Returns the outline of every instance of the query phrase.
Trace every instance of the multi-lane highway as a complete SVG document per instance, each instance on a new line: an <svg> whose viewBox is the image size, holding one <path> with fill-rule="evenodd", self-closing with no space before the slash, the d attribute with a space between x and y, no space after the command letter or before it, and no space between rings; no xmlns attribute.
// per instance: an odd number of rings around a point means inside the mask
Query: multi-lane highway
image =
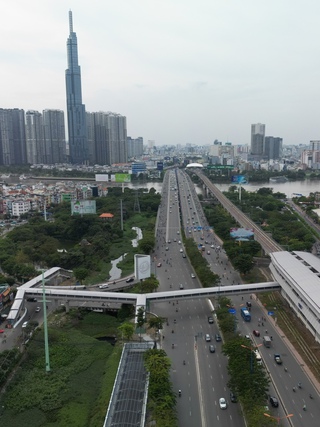
<svg viewBox="0 0 320 427"><path fill-rule="evenodd" d="M168 324L164 326L162 344L172 362L172 380L176 393L181 388L182 394L178 401L178 407L179 426L207 426L216 425L217 421L222 426L243 426L244 422L239 415L239 404L230 402L230 391L227 386L228 377L227 372L227 359L221 352L222 342L215 342L215 334L219 332L216 322L212 324L208 324L208 318L211 314L212 309L207 300L198 299L176 303L164 303L155 305L150 309L161 316L168 318ZM161 261L162 266L157 268L157 276L160 282L160 290L178 290L182 284L184 289L199 287L198 278L192 278L193 270L187 258L182 257L185 253L181 236L180 213L183 218L185 227L193 225L197 228L205 226L205 220L192 184L186 177L180 177L177 183L175 172L171 171L165 182L157 229L157 247L154 261L156 265ZM195 232L193 227L188 234L198 238L208 239L208 249L217 240L213 234L209 235L209 230ZM219 400L222 396L228 401L228 408L224 410L219 408ZM215 353L210 353L209 348L210 343L215 347ZM210 334L211 342L205 342L205 334Z"/></svg>
<svg viewBox="0 0 320 427"><path fill-rule="evenodd" d="M163 330L162 345L172 362L172 380L176 393L181 388L182 394L178 401L179 426L208 426L212 425L231 426L243 426L244 422L240 414L239 404L231 402L228 386L227 359L221 352L222 342L215 342L215 334L219 332L217 323L209 324L208 317L212 311L212 307L208 301L199 299L175 303L154 304L150 310L169 319ZM213 271L221 276L221 286L240 282L240 277L232 268L221 248L221 243L209 228L196 195L193 184L182 171L176 173L172 171L167 174L163 189L162 202L159 212L157 232L157 242L154 263L161 262L161 267L155 267L161 290L178 290L182 285L184 289L200 287L197 279L191 276L194 272L184 251L181 233L183 227L188 236L205 245L204 253ZM262 344L262 337L266 331L273 337L272 348L258 347L262 356L271 380L269 394L276 397L280 403L279 408L274 408L269 404L269 409L272 416L282 418L281 425L302 426L317 426L320 417L319 396L294 353L288 347L285 339L275 324L274 318L268 315L258 301L252 299L252 322L244 322L238 314L241 306L245 302L240 294L232 299L237 310L236 314L239 333L251 336L253 346ZM227 398L227 409L219 409L219 397ZM274 353L280 353L284 365L277 365L274 360ZM252 333L253 329L260 329L261 337L254 337ZM258 325L262 317L267 317L263 327ZM300 381L303 388L292 391ZM206 343L205 334L210 334L211 341ZM209 352L209 345L214 345L215 353ZM294 414L289 419L283 418L289 414ZM307 410L303 411L303 405L307 405ZM309 397L310 392L314 398Z"/></svg>

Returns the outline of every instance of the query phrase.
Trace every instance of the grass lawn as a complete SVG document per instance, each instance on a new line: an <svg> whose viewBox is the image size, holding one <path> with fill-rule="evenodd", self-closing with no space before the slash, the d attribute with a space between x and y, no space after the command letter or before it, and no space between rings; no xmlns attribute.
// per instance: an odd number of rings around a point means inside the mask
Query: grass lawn
<svg viewBox="0 0 320 427"><path fill-rule="evenodd" d="M38 330L30 342L26 351L27 355L26 359L16 373L15 377L2 397L0 402L1 412L1 425L9 425L13 427L101 427L106 413L122 350L119 345L113 346L106 342L97 341L96 337L115 334L120 323L114 317L92 312L84 315L83 320L79 320L76 316L61 314L60 322L55 321L50 326L49 333L50 363L51 371L46 373L44 367L44 351L43 330ZM56 326L58 322L60 327Z"/></svg>

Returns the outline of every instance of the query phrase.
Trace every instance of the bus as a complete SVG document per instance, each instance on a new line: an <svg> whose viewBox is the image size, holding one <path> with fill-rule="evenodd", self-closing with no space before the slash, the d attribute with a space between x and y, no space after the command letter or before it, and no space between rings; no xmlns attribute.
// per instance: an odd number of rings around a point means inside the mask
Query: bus
<svg viewBox="0 0 320 427"><path fill-rule="evenodd" d="M251 315L247 308L241 308L241 315L243 319L247 322L250 322L251 320Z"/></svg>
<svg viewBox="0 0 320 427"><path fill-rule="evenodd" d="M258 350L256 350L254 351L256 359L258 365L261 365L262 363L262 359L261 355Z"/></svg>

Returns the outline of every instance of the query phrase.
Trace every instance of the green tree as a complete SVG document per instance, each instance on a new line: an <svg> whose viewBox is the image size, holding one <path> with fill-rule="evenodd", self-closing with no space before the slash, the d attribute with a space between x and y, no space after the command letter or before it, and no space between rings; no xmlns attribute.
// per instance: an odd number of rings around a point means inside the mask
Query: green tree
<svg viewBox="0 0 320 427"><path fill-rule="evenodd" d="M232 260L234 261L232 261L235 268L237 270L242 274L246 274L253 268L254 264L253 260L251 255L247 254L242 254Z"/></svg>
<svg viewBox="0 0 320 427"><path fill-rule="evenodd" d="M163 323L166 322L166 319L162 317L157 317L157 316L155 317L151 317L148 322L148 327L152 329L152 327L155 331L156 332L161 329L163 329Z"/></svg>
<svg viewBox="0 0 320 427"><path fill-rule="evenodd" d="M89 272L89 270L85 268L81 267L74 269L73 272L76 279L77 280L82 284L83 280L85 280L87 276L88 278Z"/></svg>
<svg viewBox="0 0 320 427"><path fill-rule="evenodd" d="M133 323L127 322L125 322L118 327L118 329L122 335L126 340L131 340L132 337L134 333L134 327Z"/></svg>

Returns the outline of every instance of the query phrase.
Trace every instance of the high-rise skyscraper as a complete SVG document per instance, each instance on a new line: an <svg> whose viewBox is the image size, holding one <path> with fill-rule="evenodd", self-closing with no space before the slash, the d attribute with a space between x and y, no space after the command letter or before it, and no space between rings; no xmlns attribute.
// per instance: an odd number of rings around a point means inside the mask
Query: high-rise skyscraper
<svg viewBox="0 0 320 427"><path fill-rule="evenodd" d="M16 108L12 109L0 109L0 165L20 165L26 163L26 146L25 123L25 115L24 110Z"/></svg>
<svg viewBox="0 0 320 427"><path fill-rule="evenodd" d="M88 139L90 163L95 164L110 165L120 163L126 163L128 158L127 153L127 136L126 117L110 112L96 112L92 113L87 113L87 119Z"/></svg>
<svg viewBox="0 0 320 427"><path fill-rule="evenodd" d="M251 154L254 155L262 155L264 154L265 134L265 125L260 123L256 124L252 124L251 127Z"/></svg>
<svg viewBox="0 0 320 427"><path fill-rule="evenodd" d="M43 111L44 140L45 146L45 155L43 163L48 164L62 163L66 162L66 150L65 131L64 112L60 110L50 110L48 109Z"/></svg>
<svg viewBox="0 0 320 427"><path fill-rule="evenodd" d="M283 141L282 138L270 136L266 136L265 139L265 154L269 160L276 160L281 159L282 155L282 145Z"/></svg>
<svg viewBox="0 0 320 427"><path fill-rule="evenodd" d="M82 102L81 79L81 72L80 67L78 64L78 51L76 34L73 30L72 13L73 12L69 11L69 27L70 33L67 42L67 48L68 68L66 71L66 87L67 109L68 130L69 140L69 148L70 162L76 164L88 163L88 149L86 127L85 106Z"/></svg>
<svg viewBox="0 0 320 427"><path fill-rule="evenodd" d="M39 164L44 163L44 156L45 150L43 130L42 116L40 112L32 110L28 110L25 117L26 121L26 144L27 164Z"/></svg>

